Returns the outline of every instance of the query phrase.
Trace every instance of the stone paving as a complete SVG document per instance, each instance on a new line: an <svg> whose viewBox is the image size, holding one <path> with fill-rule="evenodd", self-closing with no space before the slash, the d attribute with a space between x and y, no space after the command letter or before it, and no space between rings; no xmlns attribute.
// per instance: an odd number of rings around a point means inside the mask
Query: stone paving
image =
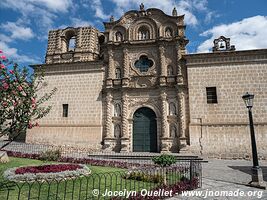
<svg viewBox="0 0 267 200"><path fill-rule="evenodd" d="M250 182L251 179L250 170L252 163L251 161L241 160L218 160L212 159L207 163L203 163L203 179L202 188L197 189L196 191L205 191L202 193L202 197L198 196L184 197L181 195L168 199L171 200L179 200L177 199L187 200L191 199L196 200L202 199L215 200L221 200L236 199L240 200L253 199L262 199L267 200L267 190L263 190L249 187L245 185ZM243 191L246 196L231 196L230 192L228 197L226 196L217 196L215 197L209 196L205 198L207 192L212 193L216 191L218 193L224 191L231 191L237 193L232 193L232 195L236 194ZM264 180L267 181L267 161L260 161L260 164L263 170Z"/></svg>

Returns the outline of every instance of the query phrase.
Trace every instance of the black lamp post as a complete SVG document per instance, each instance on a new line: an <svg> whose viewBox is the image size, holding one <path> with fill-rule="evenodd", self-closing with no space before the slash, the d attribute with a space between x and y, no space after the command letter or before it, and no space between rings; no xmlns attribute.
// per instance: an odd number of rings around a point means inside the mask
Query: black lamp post
<svg viewBox="0 0 267 200"><path fill-rule="evenodd" d="M254 126L253 122L252 111L254 95L247 92L246 94L242 96L242 100L243 99L245 103L247 108L248 108L249 120L250 129L251 139L252 155L253 159L252 176L252 180L250 183L251 187L252 186L258 187L266 189L266 187L264 183L263 178L262 170L259 166L257 150L255 135Z"/></svg>

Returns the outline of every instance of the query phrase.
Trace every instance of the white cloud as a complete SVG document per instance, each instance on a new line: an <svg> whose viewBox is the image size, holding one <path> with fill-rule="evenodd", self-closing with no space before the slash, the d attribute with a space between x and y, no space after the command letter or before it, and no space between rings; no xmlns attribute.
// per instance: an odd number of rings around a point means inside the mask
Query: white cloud
<svg viewBox="0 0 267 200"><path fill-rule="evenodd" d="M91 1L87 2L91 4L91 8L95 11L95 16L97 17L105 20L109 18L111 16L106 14L105 14L103 10L103 6L102 5L101 0L89 0Z"/></svg>
<svg viewBox="0 0 267 200"><path fill-rule="evenodd" d="M87 26L91 26L92 23L88 21L83 20L79 18L71 18L71 23L73 27L80 27Z"/></svg>
<svg viewBox="0 0 267 200"><path fill-rule="evenodd" d="M40 60L38 58L34 57L30 57L26 55L23 55L18 53L18 49L10 47L5 41L1 41L1 37L0 40L0 48L8 58L10 58L16 62L23 63L32 63L30 64L40 63Z"/></svg>
<svg viewBox="0 0 267 200"><path fill-rule="evenodd" d="M45 7L54 12L67 12L69 8L73 5L72 0L27 0L29 1L25 0L29 3L29 2L37 6L39 6L41 5Z"/></svg>
<svg viewBox="0 0 267 200"><path fill-rule="evenodd" d="M1 27L6 31L11 33L11 39L17 39L26 40L30 39L34 37L34 35L31 29L32 28L26 27L21 26L16 23L12 22L8 22L5 24L1 24Z"/></svg>
<svg viewBox="0 0 267 200"><path fill-rule="evenodd" d="M178 15L182 15L185 14L185 20L186 24L194 26L198 24L198 22L197 18L194 13L195 12L202 12L209 13L209 11L207 7L207 0L179 0L181 1L173 0L111 0L115 5L116 7L114 12L116 17L120 17L123 13L129 10L136 9L134 10L139 9L139 5L144 2L145 8L157 8L162 10L167 14L171 15L173 9L175 6L178 12Z"/></svg>
<svg viewBox="0 0 267 200"><path fill-rule="evenodd" d="M21 18L26 22L29 23L35 23L37 27L38 27L43 31L47 32L47 30L51 29L54 22L54 19L56 19L57 15L61 13L66 13L72 6L73 5L72 0L18 0L3 0L1 1L0 2L0 6L4 8L8 8L13 10L22 14Z"/></svg>
<svg viewBox="0 0 267 200"><path fill-rule="evenodd" d="M18 0L2 0L0 4L0 5L4 7L14 9L12 10L17 10L25 14L27 14L27 12L33 12L28 14L33 14L35 9L37 8L41 8L52 12L67 12L69 8L73 5L72 0Z"/></svg>
<svg viewBox="0 0 267 200"><path fill-rule="evenodd" d="M231 37L231 44L236 46L236 50L256 49L261 48L267 48L267 42L266 38L267 32L267 16L253 16L255 17L246 18L240 21L229 24L223 24L212 28L202 33L201 36L211 37L206 40L198 47L197 52L206 52L210 51L210 50L213 45L213 40L218 37L222 35L226 37Z"/></svg>

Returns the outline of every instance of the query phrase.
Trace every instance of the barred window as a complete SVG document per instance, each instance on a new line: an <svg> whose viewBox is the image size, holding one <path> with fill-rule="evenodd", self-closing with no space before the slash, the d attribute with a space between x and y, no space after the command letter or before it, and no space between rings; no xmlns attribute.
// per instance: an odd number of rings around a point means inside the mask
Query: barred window
<svg viewBox="0 0 267 200"><path fill-rule="evenodd" d="M68 104L63 104L63 117L68 117Z"/></svg>
<svg viewBox="0 0 267 200"><path fill-rule="evenodd" d="M207 101L208 104L211 104L218 103L217 96L217 94L216 87L206 87Z"/></svg>

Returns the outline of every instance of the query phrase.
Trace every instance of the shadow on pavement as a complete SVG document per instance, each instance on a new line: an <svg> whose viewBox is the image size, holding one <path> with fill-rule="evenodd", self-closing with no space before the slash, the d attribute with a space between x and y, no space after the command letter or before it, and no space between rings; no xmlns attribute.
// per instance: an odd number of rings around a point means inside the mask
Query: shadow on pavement
<svg viewBox="0 0 267 200"><path fill-rule="evenodd" d="M250 175L252 175L252 174L251 170L252 166L227 166L235 170L238 170L242 172L246 173ZM261 166L262 171L263 173L263 177L264 181L267 181L267 166Z"/></svg>

